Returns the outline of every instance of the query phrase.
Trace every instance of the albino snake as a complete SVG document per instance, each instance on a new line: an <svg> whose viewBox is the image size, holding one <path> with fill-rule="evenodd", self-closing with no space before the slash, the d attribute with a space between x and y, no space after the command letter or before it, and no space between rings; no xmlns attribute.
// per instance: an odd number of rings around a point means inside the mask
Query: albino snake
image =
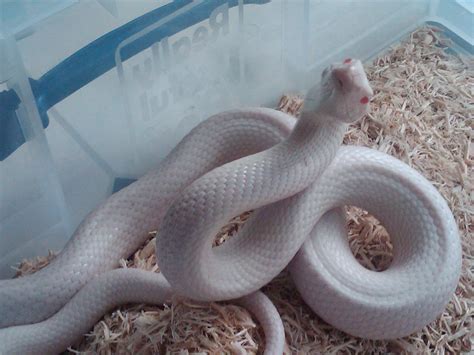
<svg viewBox="0 0 474 355"><path fill-rule="evenodd" d="M84 220L62 252L48 267L32 275L0 282L0 349L0 354L57 353L73 343L97 321L108 308L127 302L162 303L173 293L204 301L236 300L256 316L266 333L266 354L282 354L285 339L282 322L274 306L259 290L288 265L292 276L304 299L315 312L329 323L350 334L375 339L402 337L418 330L436 317L444 308L457 284L461 265L461 249L456 223L446 203L434 187L418 173L393 157L366 148L341 146L347 125L361 117L366 111L372 92L359 60L348 60L324 70L321 99L309 98L299 121L279 111L262 108L228 111L211 117L192 130L157 168L108 199ZM341 209L342 205L356 205L374 214L384 225L390 234L394 249L393 262L385 272L371 272L358 263L349 249ZM155 228L159 230L157 241L157 258L162 274L134 269L116 269L119 259L133 253ZM234 216L249 210L255 210L238 234L219 247L211 248L213 237L222 225Z"/></svg>

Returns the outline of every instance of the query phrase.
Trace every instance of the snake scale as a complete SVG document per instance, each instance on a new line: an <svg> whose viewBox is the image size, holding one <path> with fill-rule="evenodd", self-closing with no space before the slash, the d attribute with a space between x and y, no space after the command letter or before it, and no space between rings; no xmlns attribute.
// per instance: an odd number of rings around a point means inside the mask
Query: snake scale
<svg viewBox="0 0 474 355"><path fill-rule="evenodd" d="M433 320L443 310L458 282L461 265L461 247L456 223L446 201L424 177L397 159L368 148L341 145L347 126L366 114L373 93L360 61L349 59L328 67L323 73L319 97L308 96L301 117L297 120L284 113L265 108L238 109L217 114L200 123L181 141L161 164L134 183L114 194L86 217L64 249L46 268L32 275L0 282L0 354L59 353L78 340L108 310L123 303L136 302L161 304L174 293L201 301L231 300L249 309L261 324L266 337L265 354L282 354L285 340L283 325L276 309L260 289L287 266L303 299L324 320L349 334L372 339L396 338L410 334ZM390 234L394 249L393 262L384 272L368 271L357 262L349 248L342 209L345 204L364 208L380 220ZM161 274L135 269L117 269L119 259L133 253L155 228L159 230L156 251ZM218 247L212 249L212 241L219 228L233 217L249 210L255 210L238 234Z"/></svg>

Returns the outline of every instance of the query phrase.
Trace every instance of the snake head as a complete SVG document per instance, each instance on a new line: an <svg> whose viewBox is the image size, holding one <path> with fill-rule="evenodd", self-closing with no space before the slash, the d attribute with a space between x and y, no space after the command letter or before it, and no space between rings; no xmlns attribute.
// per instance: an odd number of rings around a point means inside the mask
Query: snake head
<svg viewBox="0 0 474 355"><path fill-rule="evenodd" d="M349 123L356 121L368 112L369 104L370 100L373 96L373 91L369 84L365 71L360 60L352 59L348 58L341 63L334 64L329 67L323 72L322 77L323 88L325 86L326 97L322 98L320 109L340 119L344 122Z"/></svg>

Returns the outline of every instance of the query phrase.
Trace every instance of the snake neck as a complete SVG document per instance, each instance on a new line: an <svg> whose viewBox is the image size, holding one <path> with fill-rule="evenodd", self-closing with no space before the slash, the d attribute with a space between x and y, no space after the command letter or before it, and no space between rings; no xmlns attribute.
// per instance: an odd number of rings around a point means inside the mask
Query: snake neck
<svg viewBox="0 0 474 355"><path fill-rule="evenodd" d="M288 158L286 166L291 169L296 167L303 166L308 173L308 180L312 181L320 175L333 159L342 143L348 124L343 122L341 119L323 112L316 112L303 112L291 134L282 145L282 154Z"/></svg>

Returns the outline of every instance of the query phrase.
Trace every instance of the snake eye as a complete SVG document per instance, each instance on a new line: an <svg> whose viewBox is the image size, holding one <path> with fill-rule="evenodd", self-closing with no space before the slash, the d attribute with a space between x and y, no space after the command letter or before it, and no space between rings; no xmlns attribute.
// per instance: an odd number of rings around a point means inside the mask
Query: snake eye
<svg viewBox="0 0 474 355"><path fill-rule="evenodd" d="M361 104L367 104L369 102L369 98L366 96L365 96L361 98L360 101Z"/></svg>

